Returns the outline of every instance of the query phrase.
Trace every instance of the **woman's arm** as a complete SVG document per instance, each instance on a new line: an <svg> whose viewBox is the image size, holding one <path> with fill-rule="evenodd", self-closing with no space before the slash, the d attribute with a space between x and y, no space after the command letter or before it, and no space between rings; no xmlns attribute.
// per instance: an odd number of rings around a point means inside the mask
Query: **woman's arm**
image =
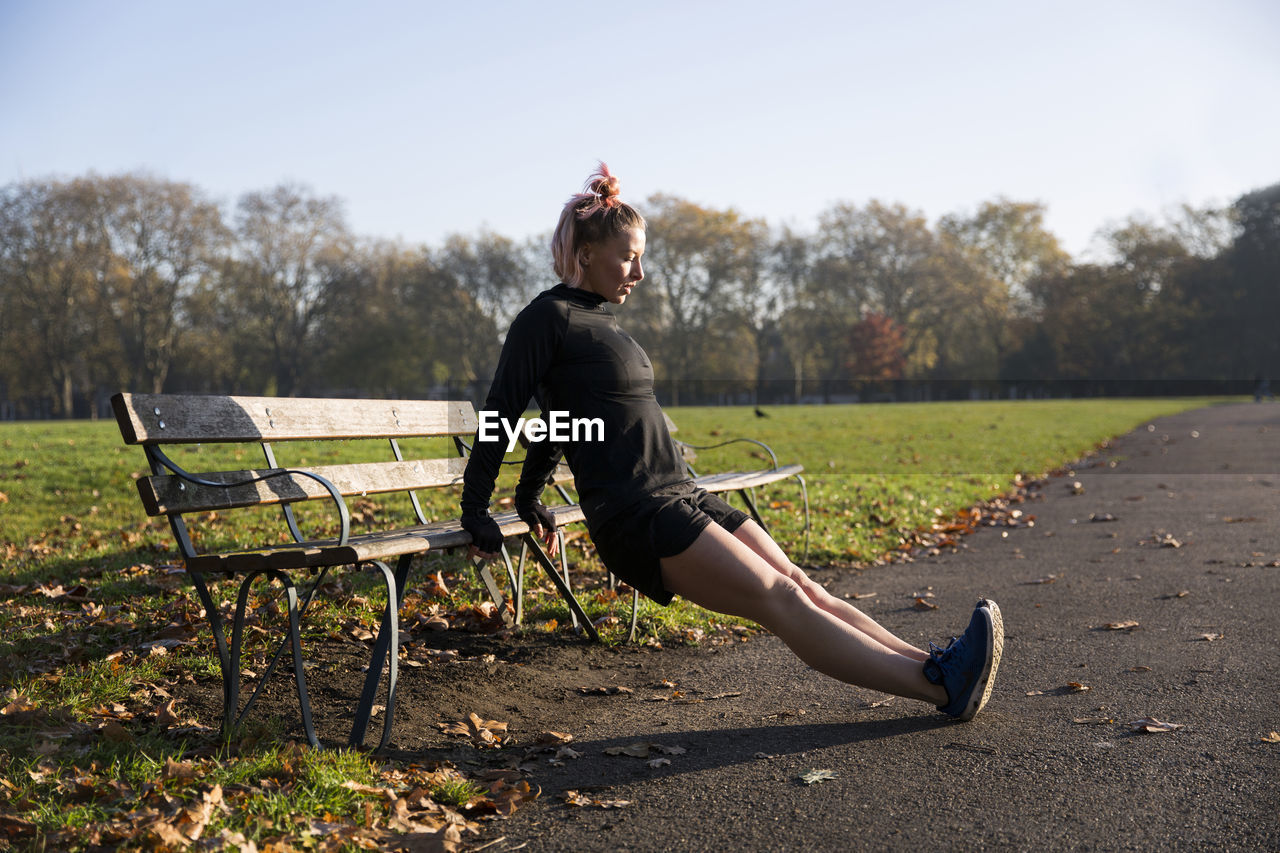
<svg viewBox="0 0 1280 853"><path fill-rule="evenodd" d="M551 363L563 334L565 319L552 300L546 299L528 305L514 320L508 332L483 409L497 416L498 422L514 424L523 413L539 382ZM476 541L473 550L483 556L495 555L501 546L502 537L497 525L488 515L488 507L507 441L503 430L499 428L496 438L484 442L478 433L464 474L461 504L463 525Z"/></svg>

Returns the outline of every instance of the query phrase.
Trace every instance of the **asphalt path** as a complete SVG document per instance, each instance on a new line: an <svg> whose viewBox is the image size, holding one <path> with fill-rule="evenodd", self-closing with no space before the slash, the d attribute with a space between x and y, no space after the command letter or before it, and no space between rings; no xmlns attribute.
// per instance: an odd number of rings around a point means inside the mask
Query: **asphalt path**
<svg viewBox="0 0 1280 853"><path fill-rule="evenodd" d="M1006 632L1005 654L990 705L970 723L953 723L926 705L847 686L815 674L769 636L663 663L661 653L636 662L628 655L592 675L599 683L630 686L635 693L582 698L575 758L539 759L535 777L544 795L484 835L494 849L557 850L1025 850L1280 849L1280 745L1265 738L1280 727L1280 659L1275 608L1280 599L1280 404L1243 404L1213 407L1163 418L1118 439L1103 454L1043 483L1040 499L1023 504L1023 526L982 528L955 551L861 571L815 571L835 594L865 596L856 603L908 640L923 645L963 630L975 600L989 596L1001 605ZM607 749L640 743L659 745L645 758L607 754ZM1146 718L1177 725L1173 731L1136 731L1133 723ZM918 610L914 599L927 593L937 610ZM566 803L567 791L577 791L583 806Z"/></svg>

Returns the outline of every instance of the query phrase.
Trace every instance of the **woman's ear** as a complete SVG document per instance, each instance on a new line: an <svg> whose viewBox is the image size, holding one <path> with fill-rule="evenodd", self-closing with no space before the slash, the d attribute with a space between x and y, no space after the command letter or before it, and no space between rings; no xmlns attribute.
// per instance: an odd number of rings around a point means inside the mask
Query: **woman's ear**
<svg viewBox="0 0 1280 853"><path fill-rule="evenodd" d="M589 244L584 246L579 250L578 257L579 265L584 268L589 266L590 251Z"/></svg>

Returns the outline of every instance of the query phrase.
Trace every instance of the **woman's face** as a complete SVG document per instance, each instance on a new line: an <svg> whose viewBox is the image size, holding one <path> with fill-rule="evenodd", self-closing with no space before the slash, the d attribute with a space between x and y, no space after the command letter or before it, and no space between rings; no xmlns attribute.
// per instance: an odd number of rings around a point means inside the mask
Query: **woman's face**
<svg viewBox="0 0 1280 853"><path fill-rule="evenodd" d="M620 233L613 238L584 246L580 260L583 270L582 288L594 293L615 304L622 304L635 286L643 277L641 258L645 250L646 236L642 229L632 227Z"/></svg>

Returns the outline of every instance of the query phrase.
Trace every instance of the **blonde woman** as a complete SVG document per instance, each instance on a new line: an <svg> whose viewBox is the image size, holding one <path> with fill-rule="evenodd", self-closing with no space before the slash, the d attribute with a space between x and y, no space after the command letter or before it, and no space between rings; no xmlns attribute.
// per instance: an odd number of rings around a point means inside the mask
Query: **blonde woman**
<svg viewBox="0 0 1280 853"><path fill-rule="evenodd" d="M553 265L561 283L537 297L512 321L483 411L513 424L533 398L542 410L602 424L603 431L575 441L531 443L516 492L516 510L554 553L555 527L538 497L561 454L572 470L589 531L603 564L615 575L664 606L677 594L710 610L753 620L779 637L810 667L844 682L931 703L958 720L970 720L987 702L1001 656L1004 629L996 603L979 600L966 631L944 648L917 649L809 578L753 519L691 482L653 392L653 368L642 347L619 326L610 306L621 306L644 278L645 219L619 198L619 181L604 164L564 206L552 241ZM461 524L472 536L471 556L496 557L504 538L487 510L505 443L478 440L465 470Z"/></svg>

